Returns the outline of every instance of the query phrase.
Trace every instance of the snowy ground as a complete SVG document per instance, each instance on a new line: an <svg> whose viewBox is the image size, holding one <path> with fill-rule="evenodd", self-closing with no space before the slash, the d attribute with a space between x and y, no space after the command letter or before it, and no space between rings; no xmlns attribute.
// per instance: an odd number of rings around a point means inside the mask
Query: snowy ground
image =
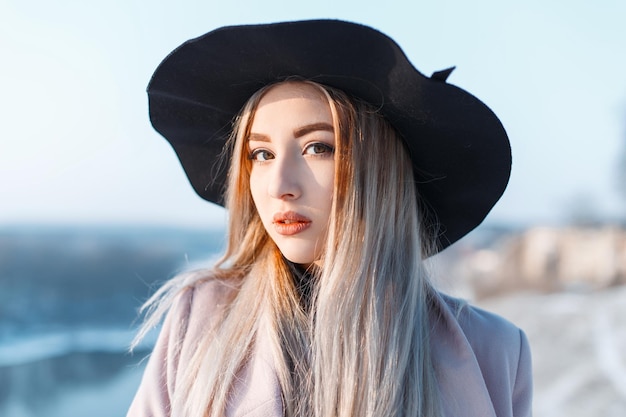
<svg viewBox="0 0 626 417"><path fill-rule="evenodd" d="M622 417L626 416L626 287L617 287L600 292L580 293L566 293L545 295L529 294L518 294L481 301L475 304L508 318L526 331L532 348L535 387L534 405L535 417Z"/></svg>

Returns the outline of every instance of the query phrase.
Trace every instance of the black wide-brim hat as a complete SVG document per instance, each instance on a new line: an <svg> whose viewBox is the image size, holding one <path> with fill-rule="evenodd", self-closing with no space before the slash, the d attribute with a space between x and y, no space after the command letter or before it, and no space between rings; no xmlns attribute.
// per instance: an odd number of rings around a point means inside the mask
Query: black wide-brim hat
<svg viewBox="0 0 626 417"><path fill-rule="evenodd" d="M156 70L148 86L150 117L153 127L168 140L176 152L195 191L204 199L222 205L227 169L219 163L235 117L251 95L263 86L295 76L337 88L378 108L399 133L408 147L413 164L417 190L426 213L425 222L440 250L452 244L480 224L505 190L510 175L511 161L510 145L505 131L495 114L483 103L471 94L445 82L450 70L437 72L428 78L415 69L399 46L389 37L370 27L338 20L311 20L270 24L223 27L186 42L166 57Z"/></svg>

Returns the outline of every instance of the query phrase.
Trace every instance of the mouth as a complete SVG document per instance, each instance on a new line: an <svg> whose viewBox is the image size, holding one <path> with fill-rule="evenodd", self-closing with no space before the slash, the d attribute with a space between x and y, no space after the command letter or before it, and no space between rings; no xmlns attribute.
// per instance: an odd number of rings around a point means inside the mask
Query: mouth
<svg viewBox="0 0 626 417"><path fill-rule="evenodd" d="M277 233L285 236L289 236L297 234L307 229L311 226L312 222L308 217L290 211L288 212L280 213L276 213L273 218L273 225Z"/></svg>

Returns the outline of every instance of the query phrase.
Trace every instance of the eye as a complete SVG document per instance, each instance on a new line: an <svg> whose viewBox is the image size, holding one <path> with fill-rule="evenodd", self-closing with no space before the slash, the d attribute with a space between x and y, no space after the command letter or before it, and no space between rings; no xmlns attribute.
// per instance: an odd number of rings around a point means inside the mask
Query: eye
<svg viewBox="0 0 626 417"><path fill-rule="evenodd" d="M315 142L307 145L304 150L303 154L308 155L322 155L326 154L331 155L334 153L334 148L330 145L323 143L319 142Z"/></svg>
<svg viewBox="0 0 626 417"><path fill-rule="evenodd" d="M273 159L274 159L274 155L269 151L267 149L259 148L261 149L257 149L250 152L249 159L254 161L261 162L267 161Z"/></svg>

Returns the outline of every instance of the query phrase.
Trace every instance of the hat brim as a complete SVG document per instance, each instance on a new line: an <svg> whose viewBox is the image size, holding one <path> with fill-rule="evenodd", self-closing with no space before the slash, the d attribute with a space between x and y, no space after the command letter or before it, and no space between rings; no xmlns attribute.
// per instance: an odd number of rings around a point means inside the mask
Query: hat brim
<svg viewBox="0 0 626 417"><path fill-rule="evenodd" d="M511 163L510 145L505 131L495 114L483 103L471 94L436 77L426 77L413 66L398 45L389 37L370 27L338 20L313 20L270 24L223 27L186 42L166 57L156 70L148 86L150 117L153 127L168 140L177 154L194 189L203 199L222 205L227 168L218 164L235 116L252 94L265 85L296 76L340 89L377 107L399 133L408 147L414 167L418 193L426 209L426 226L440 250L455 242L482 222L504 191L510 175Z"/></svg>

